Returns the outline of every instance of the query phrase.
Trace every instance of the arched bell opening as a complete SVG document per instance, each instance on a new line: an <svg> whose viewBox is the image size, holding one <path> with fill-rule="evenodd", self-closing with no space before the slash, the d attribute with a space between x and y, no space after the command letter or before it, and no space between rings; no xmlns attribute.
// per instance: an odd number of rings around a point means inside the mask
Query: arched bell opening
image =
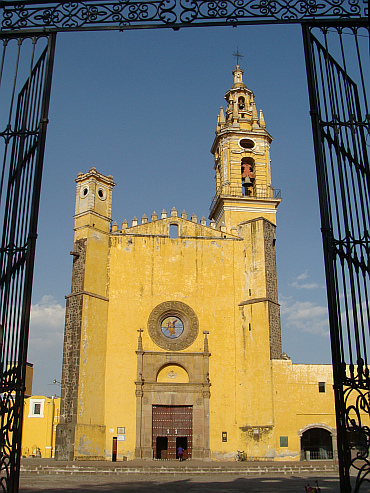
<svg viewBox="0 0 370 493"><path fill-rule="evenodd" d="M240 96L238 99L238 108L240 111L244 111L245 109L245 100L244 96Z"/></svg>
<svg viewBox="0 0 370 493"><path fill-rule="evenodd" d="M243 192L243 195L248 196L255 196L255 175L254 170L255 164L253 158L249 157L243 157L241 163L241 176Z"/></svg>

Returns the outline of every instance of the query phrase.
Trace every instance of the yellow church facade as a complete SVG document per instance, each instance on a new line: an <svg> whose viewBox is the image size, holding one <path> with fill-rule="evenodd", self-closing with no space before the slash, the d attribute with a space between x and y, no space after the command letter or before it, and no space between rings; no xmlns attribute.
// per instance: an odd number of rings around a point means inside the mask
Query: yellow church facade
<svg viewBox="0 0 370 493"><path fill-rule="evenodd" d="M60 460L128 458L157 459L176 459L178 446L185 449L185 458L231 460L240 449L251 459L269 459L332 458L336 448L335 419L331 365L295 365L282 351L275 254L277 208L281 200L271 181L270 155L271 135L267 132L262 110L258 115L253 92L244 85L242 69L237 65L233 73L234 83L226 95L227 108L220 110L213 147L216 190L208 221L173 209L128 223L124 221L121 228L111 219L113 177L101 175L94 167L77 177L73 262L71 293L67 297L62 379L62 400L56 443L56 458Z"/></svg>

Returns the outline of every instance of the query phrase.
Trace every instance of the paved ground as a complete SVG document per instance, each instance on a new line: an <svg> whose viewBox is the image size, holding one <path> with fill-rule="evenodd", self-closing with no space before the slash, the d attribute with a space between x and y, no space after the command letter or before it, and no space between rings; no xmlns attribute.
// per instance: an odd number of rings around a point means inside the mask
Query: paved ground
<svg viewBox="0 0 370 493"><path fill-rule="evenodd" d="M317 479L322 493L339 493L339 483L336 467L332 461L322 462L244 462L240 463L230 462L208 462L192 460L183 462L173 461L144 461L136 460L125 462L58 462L46 459L21 459L20 493L32 493L43 492L58 493L87 492L122 493L221 493L225 492L237 493L278 492L305 493L305 487L309 482L313 487Z"/></svg>
<svg viewBox="0 0 370 493"><path fill-rule="evenodd" d="M184 462L172 461L146 461L136 460L124 462L93 461L57 462L51 459L21 459L20 493L90 493L100 492L107 493L257 493L306 493L305 487L308 483L313 487L317 479L322 493L340 493L337 466L331 461L293 462L209 462L193 460ZM370 493L370 486L364 485L360 493Z"/></svg>
<svg viewBox="0 0 370 493"><path fill-rule="evenodd" d="M191 476L178 478L174 475L146 476L135 475L125 476L120 475L108 476L103 474L77 475L35 475L31 473L23 473L21 477L20 493L48 492L53 493L72 493L77 491L81 493L95 492L114 493L188 493L221 493L225 492L240 493L255 493L259 492L278 493L305 493L305 486L309 483L314 486L316 478L302 476L286 477L269 477L249 478L225 475L195 477ZM319 477L318 482L322 493L339 493L339 480L334 477Z"/></svg>

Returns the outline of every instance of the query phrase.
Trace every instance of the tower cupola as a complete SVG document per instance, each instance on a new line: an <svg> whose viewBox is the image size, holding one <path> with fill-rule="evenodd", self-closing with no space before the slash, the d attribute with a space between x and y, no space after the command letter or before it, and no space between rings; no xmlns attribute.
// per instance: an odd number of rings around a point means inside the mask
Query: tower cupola
<svg viewBox="0 0 370 493"><path fill-rule="evenodd" d="M243 71L238 64L233 71L234 80L234 84L225 95L225 99L228 104L226 111L226 120L225 124L229 125L231 124L235 127L245 126L245 122L252 122L255 117L256 111L253 91L247 88L243 80Z"/></svg>

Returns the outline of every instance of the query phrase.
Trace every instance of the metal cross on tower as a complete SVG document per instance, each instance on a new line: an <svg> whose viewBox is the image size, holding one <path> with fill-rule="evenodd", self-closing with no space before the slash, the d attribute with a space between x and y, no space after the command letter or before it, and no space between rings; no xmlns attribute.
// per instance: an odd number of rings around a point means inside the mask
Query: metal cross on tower
<svg viewBox="0 0 370 493"><path fill-rule="evenodd" d="M235 56L237 60L237 65L239 65L239 58L243 58L244 57L239 51L237 46L237 51L233 53L233 56Z"/></svg>

